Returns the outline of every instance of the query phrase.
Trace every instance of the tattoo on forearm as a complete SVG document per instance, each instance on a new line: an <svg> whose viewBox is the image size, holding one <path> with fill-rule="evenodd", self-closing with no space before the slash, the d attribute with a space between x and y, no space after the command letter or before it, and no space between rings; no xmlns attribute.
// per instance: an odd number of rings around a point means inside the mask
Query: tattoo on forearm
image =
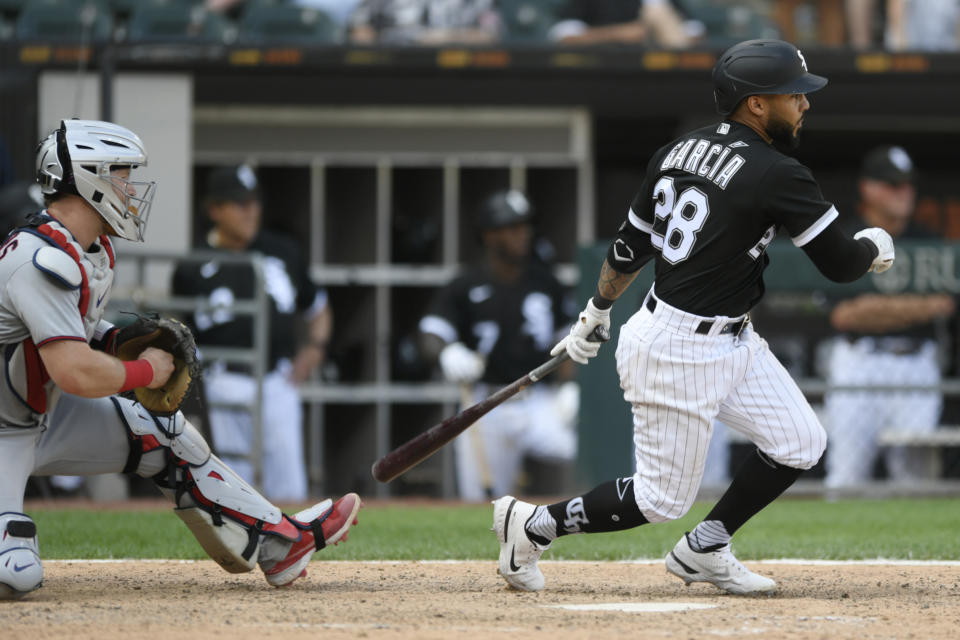
<svg viewBox="0 0 960 640"><path fill-rule="evenodd" d="M636 277L638 272L629 273L627 274L621 273L612 268L607 261L604 261L598 281L597 288L597 295L612 302L620 297Z"/></svg>

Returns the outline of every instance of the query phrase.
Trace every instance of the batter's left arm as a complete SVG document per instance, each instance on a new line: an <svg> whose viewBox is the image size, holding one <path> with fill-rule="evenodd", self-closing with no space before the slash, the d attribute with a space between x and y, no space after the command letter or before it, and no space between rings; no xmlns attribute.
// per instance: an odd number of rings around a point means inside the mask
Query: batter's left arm
<svg viewBox="0 0 960 640"><path fill-rule="evenodd" d="M628 273L623 273L613 268L607 258L602 265L593 302L599 309L609 309L612 305L627 289L637 276L639 270Z"/></svg>
<svg viewBox="0 0 960 640"><path fill-rule="evenodd" d="M572 361L584 364L598 353L601 343L591 339L598 326L602 326L608 336L610 324L610 310L613 304L631 284L639 271L654 256L654 249L650 243L649 226L631 209L629 219L622 224L602 266L595 294L588 302L571 328L569 335L563 338L550 352L554 357L566 349Z"/></svg>
<svg viewBox="0 0 960 640"><path fill-rule="evenodd" d="M586 306L572 326L569 334L560 341L551 351L551 355L555 356L566 350L572 360L581 364L586 364L590 358L596 356L602 343L591 339L598 326L602 326L605 334L609 337L610 317L610 310L614 301L626 290L635 278L638 271L623 273L615 270L606 259L602 265L595 295L588 301Z"/></svg>
<svg viewBox="0 0 960 640"><path fill-rule="evenodd" d="M620 227L616 237L609 247L606 258L602 266L593 302L599 309L609 309L634 280L638 272L653 258L655 250L650 241L651 227L631 209L627 219Z"/></svg>

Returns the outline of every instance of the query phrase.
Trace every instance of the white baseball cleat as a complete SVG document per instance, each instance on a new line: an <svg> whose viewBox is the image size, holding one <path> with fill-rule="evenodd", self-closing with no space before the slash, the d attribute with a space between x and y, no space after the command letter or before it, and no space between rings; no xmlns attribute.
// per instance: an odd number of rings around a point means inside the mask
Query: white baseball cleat
<svg viewBox="0 0 960 640"><path fill-rule="evenodd" d="M703 552L696 552L690 546L687 533L666 557L665 562L667 571L682 579L688 585L693 582L708 582L729 593L738 595L755 594L768 594L776 591L776 584L773 580L752 572L736 559L732 553L729 544Z"/></svg>
<svg viewBox="0 0 960 640"><path fill-rule="evenodd" d="M17 599L42 586L43 572L42 566L38 553L36 526L30 517L25 514L17 512L2 512L0 516L0 600Z"/></svg>
<svg viewBox="0 0 960 640"><path fill-rule="evenodd" d="M499 572L510 586L521 591L539 591L544 588L545 579L537 564L541 554L550 547L538 545L529 539L525 530L525 524L535 511L536 505L520 501L511 496L504 496L493 502L494 506L493 530L500 544L499 563Z"/></svg>

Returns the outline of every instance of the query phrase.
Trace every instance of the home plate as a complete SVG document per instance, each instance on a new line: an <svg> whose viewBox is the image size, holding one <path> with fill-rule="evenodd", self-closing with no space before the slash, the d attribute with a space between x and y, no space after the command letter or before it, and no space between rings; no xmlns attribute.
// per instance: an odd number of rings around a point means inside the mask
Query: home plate
<svg viewBox="0 0 960 640"><path fill-rule="evenodd" d="M673 612L714 608L718 605L698 603L666 602L622 602L618 603L572 604L543 605L547 607L576 611L609 611L632 612Z"/></svg>

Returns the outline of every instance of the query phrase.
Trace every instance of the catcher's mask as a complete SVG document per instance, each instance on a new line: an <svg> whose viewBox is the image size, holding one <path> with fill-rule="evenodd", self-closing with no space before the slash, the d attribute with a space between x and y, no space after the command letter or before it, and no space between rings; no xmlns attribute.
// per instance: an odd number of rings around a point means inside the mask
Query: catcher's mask
<svg viewBox="0 0 960 640"><path fill-rule="evenodd" d="M827 84L827 78L809 73L804 56L795 46L785 41L760 39L745 41L734 45L721 55L713 70L714 95L717 111L725 116L731 114L745 98L751 95L804 94L819 90Z"/></svg>
<svg viewBox="0 0 960 640"><path fill-rule="evenodd" d="M146 225L156 186L155 182L137 182L117 176L114 171L125 168L133 169L147 164L147 156L142 142L136 134L124 127L109 122L85 120L63 120L59 129L48 135L38 146L36 162L37 180L43 193L48 196L66 193L80 196L99 213L119 237L134 241L143 241Z"/></svg>

